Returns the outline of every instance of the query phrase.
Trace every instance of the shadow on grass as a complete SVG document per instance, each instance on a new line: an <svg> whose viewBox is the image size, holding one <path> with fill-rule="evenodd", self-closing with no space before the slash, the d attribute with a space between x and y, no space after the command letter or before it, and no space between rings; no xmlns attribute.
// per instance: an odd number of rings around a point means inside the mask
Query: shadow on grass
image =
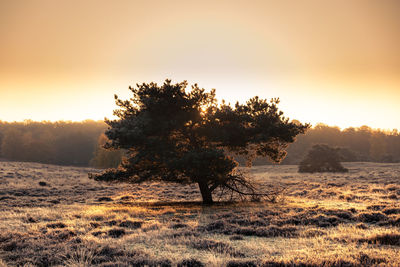
<svg viewBox="0 0 400 267"><path fill-rule="evenodd" d="M212 204L203 204L203 202L199 201L159 201L155 202L136 202L118 203L120 204L128 206L132 206L147 207L151 208L152 207L173 207L194 208L213 207L220 208L224 208L230 206L243 206L247 204L251 205L253 203L251 202L226 201L216 202Z"/></svg>

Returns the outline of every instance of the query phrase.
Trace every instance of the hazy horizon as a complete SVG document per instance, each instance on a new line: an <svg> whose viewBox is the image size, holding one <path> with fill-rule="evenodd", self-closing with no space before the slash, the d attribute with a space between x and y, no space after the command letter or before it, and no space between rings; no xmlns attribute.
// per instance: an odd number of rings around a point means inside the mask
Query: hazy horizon
<svg viewBox="0 0 400 267"><path fill-rule="evenodd" d="M319 126L326 126L332 128L339 128L341 132L342 131L353 128L355 129L359 129L365 127L370 128L370 130L375 131L382 131L386 133L392 133L395 131L400 131L400 127L398 128L376 128L372 127L369 125L355 125L357 126L352 125L345 127L341 127L337 125L332 125L321 122L317 122L317 123L311 125L312 130L313 129ZM106 124L104 119L94 119L88 118L89 119L75 120L39 120L25 119L17 121L18 120L2 120L0 117L0 124L1 122L10 123L24 123L29 122L48 123L46 122L53 123L61 122L70 123L83 123L92 121L95 122L103 122ZM105 119L110 119L111 115L110 117L106 118Z"/></svg>
<svg viewBox="0 0 400 267"><path fill-rule="evenodd" d="M188 81L190 85L196 83L207 90L216 89L218 99L233 103L237 100L242 102L256 95L267 99L277 97L281 99L280 108L287 117L315 125L319 122L341 128L367 126L376 129L399 129L400 73L400 15L400 2L391 0L377 1L275 1L206 1L198 2L176 1L57 1L20 1L2 0L0 4L0 32L2 39L0 46L0 121L42 120L53 121L63 120L80 121L87 119L98 120L111 116L115 107L113 95L118 94L122 99L130 98L128 86L151 81L161 83L168 77L174 82Z"/></svg>

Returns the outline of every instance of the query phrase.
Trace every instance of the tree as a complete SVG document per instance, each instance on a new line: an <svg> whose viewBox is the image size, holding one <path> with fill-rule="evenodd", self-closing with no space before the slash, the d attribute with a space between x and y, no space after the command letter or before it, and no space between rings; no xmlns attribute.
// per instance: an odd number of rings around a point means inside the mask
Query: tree
<svg viewBox="0 0 400 267"><path fill-rule="evenodd" d="M1 156L10 160L19 160L22 158L24 149L22 135L23 135L22 131L19 130L14 128L11 128L6 130L3 134L2 143L2 154Z"/></svg>
<svg viewBox="0 0 400 267"><path fill-rule="evenodd" d="M173 84L167 79L162 86L152 83L137 84L137 88L129 87L134 96L129 100L121 100L115 95L116 104L120 107L113 112L119 119L106 121L110 128L105 133L110 142L106 143L105 148L123 149L127 150L127 157L117 169L109 169L98 175L88 175L98 181L140 183L146 181L161 181L185 184L190 183L198 183L204 204L213 204L212 192L217 189L231 191L243 196L261 195L249 180L237 171L237 162L225 152L230 151L247 157L249 163L256 156L268 157L275 162L279 162L286 154L285 149L289 143L294 142L295 136L306 131L309 126L290 122L277 107L280 99L273 99L269 102L255 97L243 104L238 103L233 107L225 103L218 106L214 89L207 93L204 89L199 88L197 84L193 85L190 91L186 91L187 81Z"/></svg>
<svg viewBox="0 0 400 267"><path fill-rule="evenodd" d="M339 154L340 150L339 148L334 148L324 144L317 144L312 147L303 161L300 162L299 168L299 172L305 172L309 173L320 172L346 172L349 171L340 164L341 158Z"/></svg>
<svg viewBox="0 0 400 267"><path fill-rule="evenodd" d="M95 149L93 158L90 160L89 165L98 168L116 168L121 162L124 152L123 150L115 150L105 149L104 146L108 139L107 138L104 134L101 134L98 139L98 143Z"/></svg>

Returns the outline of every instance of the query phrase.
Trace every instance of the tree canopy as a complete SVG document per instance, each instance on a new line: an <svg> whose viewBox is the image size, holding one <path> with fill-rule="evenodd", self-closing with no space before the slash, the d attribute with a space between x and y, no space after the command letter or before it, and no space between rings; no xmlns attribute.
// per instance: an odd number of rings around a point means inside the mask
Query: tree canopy
<svg viewBox="0 0 400 267"><path fill-rule="evenodd" d="M113 112L119 119L105 121L110 127L105 133L109 140L104 148L123 149L127 150L127 157L117 169L109 169L102 173L92 177L97 181L140 183L146 181L161 181L181 183L198 183L204 203L213 203L212 192L216 189L226 190L243 195L255 195L260 194L249 180L237 171L237 162L225 152L229 151L246 157L249 163L256 156L267 157L277 163L284 158L288 144L294 142L297 135L305 132L310 125L289 121L278 108L279 99L266 100L255 97L242 104L237 103L233 106L224 102L218 105L214 89L207 92L196 84L187 90L187 81L173 84L168 79L161 87L155 83L137 84L137 88L129 87L133 95L129 100L121 100L115 95L116 104L120 108Z"/></svg>

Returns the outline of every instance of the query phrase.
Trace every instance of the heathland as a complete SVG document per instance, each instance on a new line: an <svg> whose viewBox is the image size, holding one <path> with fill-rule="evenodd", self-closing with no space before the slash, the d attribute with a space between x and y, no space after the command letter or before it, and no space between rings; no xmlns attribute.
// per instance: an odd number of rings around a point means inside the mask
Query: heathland
<svg viewBox="0 0 400 267"><path fill-rule="evenodd" d="M261 199L250 202L234 202L225 194L216 205L208 206L201 205L201 197L197 186L159 183L146 183L138 185L114 184L104 184L88 179L88 172L99 172L100 169L5 161L0 163L0 266L330 266L400 266L400 163L343 163L350 172L341 174L331 173L306 174L297 172L297 165L268 165L242 169L263 188L278 186L283 190L274 203L265 202ZM214 198L218 201L218 191Z"/></svg>

